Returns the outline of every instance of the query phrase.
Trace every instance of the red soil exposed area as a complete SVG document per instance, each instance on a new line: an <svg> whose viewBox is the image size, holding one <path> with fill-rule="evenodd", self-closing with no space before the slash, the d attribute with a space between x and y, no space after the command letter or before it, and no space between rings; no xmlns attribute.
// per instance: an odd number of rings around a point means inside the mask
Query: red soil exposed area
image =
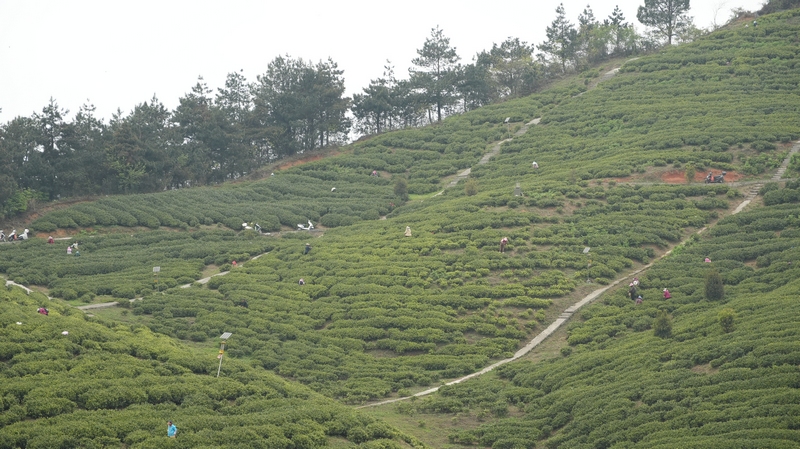
<svg viewBox="0 0 800 449"><path fill-rule="evenodd" d="M661 179L663 182L671 184L679 184L687 182L685 172L681 170L672 170L662 174ZM744 177L740 174L735 172L727 172L725 176L725 181L729 182L737 181ZM707 174L707 173L697 171L694 177L694 182L703 182ZM714 171L714 176L718 175L722 172Z"/></svg>
<svg viewBox="0 0 800 449"><path fill-rule="evenodd" d="M667 184L685 184L687 182L684 170L672 170L659 173L654 171L644 175L638 175L621 178L615 178L614 181L618 183L639 182L661 182ZM730 171L725 174L725 182L732 182L741 180L744 176L738 173ZM703 183L707 172L695 172L694 183ZM712 171L715 176L721 174L721 171Z"/></svg>

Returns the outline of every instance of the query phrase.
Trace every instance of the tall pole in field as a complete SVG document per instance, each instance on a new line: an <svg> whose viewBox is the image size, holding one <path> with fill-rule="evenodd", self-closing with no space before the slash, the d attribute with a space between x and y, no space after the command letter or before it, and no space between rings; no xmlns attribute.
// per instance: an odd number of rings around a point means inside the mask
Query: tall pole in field
<svg viewBox="0 0 800 449"><path fill-rule="evenodd" d="M216 377L219 377L221 369L222 359L223 359L224 351L227 339L233 334L229 332L224 332L220 337L222 340L218 356L219 361L219 365L217 375Z"/></svg>

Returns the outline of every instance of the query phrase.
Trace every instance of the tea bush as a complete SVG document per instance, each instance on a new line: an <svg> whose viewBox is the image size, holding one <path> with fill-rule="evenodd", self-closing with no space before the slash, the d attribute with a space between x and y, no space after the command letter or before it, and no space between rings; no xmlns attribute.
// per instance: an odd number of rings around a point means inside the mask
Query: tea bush
<svg viewBox="0 0 800 449"><path fill-rule="evenodd" d="M22 323L0 329L7 355L0 372L3 376L0 442L4 447L51 447L74 446L100 447L136 444L146 447L162 446L165 437L160 432L168 418L179 426L180 441L191 446L212 445L216 447L259 447L264 444L277 447L307 444L317 447L326 444L330 437L345 438L359 434L350 443L379 442L416 445L414 439L359 413L345 408L308 390L232 359L225 361L225 377L192 374L197 365L213 366L215 359L210 351L195 351L141 327L135 328L70 313L68 306L49 304L50 316L36 314L37 300L18 289L0 291L0 317Z"/></svg>

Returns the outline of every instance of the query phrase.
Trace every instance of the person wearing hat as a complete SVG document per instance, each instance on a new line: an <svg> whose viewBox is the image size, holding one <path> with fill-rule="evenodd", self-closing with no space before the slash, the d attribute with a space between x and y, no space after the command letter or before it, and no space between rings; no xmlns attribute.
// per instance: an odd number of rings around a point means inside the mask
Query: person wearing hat
<svg viewBox="0 0 800 449"><path fill-rule="evenodd" d="M628 292L631 300L635 301L637 292L636 286L632 283L630 283L629 286L629 290Z"/></svg>
<svg viewBox="0 0 800 449"><path fill-rule="evenodd" d="M664 299L670 299L671 297L671 295L668 289L666 288L664 288L663 291L663 295Z"/></svg>
<svg viewBox="0 0 800 449"><path fill-rule="evenodd" d="M171 422L173 421L169 421L167 422L168 426L167 436L170 438L176 438L177 429L175 425Z"/></svg>
<svg viewBox="0 0 800 449"><path fill-rule="evenodd" d="M305 244L304 255L309 253L311 249L311 245L308 243Z"/></svg>

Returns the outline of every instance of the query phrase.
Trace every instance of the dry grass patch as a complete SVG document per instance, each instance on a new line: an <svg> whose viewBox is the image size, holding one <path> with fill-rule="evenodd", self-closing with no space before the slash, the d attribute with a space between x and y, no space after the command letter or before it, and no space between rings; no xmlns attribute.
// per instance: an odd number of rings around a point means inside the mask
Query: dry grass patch
<svg viewBox="0 0 800 449"><path fill-rule="evenodd" d="M718 368L714 368L709 364L705 364L701 365L697 365L691 368L690 371L691 371L698 374L705 374L709 375L712 374L716 374L719 370Z"/></svg>

